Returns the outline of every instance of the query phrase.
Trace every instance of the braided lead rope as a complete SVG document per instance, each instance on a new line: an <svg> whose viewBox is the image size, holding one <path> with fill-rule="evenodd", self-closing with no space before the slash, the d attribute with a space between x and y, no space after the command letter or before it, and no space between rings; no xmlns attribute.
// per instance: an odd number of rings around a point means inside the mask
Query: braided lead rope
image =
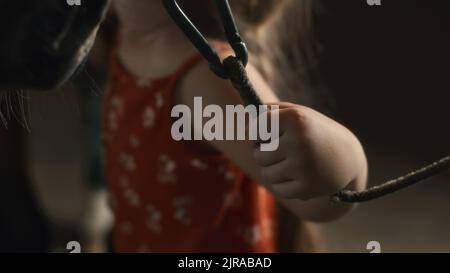
<svg viewBox="0 0 450 273"><path fill-rule="evenodd" d="M393 179L381 184L360 192L355 191L343 190L330 197L333 202L359 203L377 199L411 186L437 175L450 171L450 156L442 159L422 168L400 177ZM257 106L262 105L262 103L249 79L244 66L236 57L230 56L224 60L223 64L234 87L239 93L246 105L253 105Z"/></svg>

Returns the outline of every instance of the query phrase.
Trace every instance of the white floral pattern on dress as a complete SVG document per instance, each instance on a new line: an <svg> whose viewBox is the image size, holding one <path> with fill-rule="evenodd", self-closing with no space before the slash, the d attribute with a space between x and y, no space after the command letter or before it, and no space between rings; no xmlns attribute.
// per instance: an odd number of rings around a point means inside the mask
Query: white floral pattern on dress
<svg viewBox="0 0 450 273"><path fill-rule="evenodd" d="M131 189L126 189L124 192L124 196L125 198L128 202L130 206L135 207L139 207L140 203L140 198L136 191L135 191Z"/></svg>
<svg viewBox="0 0 450 273"><path fill-rule="evenodd" d="M156 116L154 111L150 106L146 107L143 113L142 120L143 123L142 124L145 129L149 129L154 127L155 123L155 120Z"/></svg>
<svg viewBox="0 0 450 273"><path fill-rule="evenodd" d="M108 126L111 131L115 131L118 130L118 117L116 113L112 111L110 111L107 118L108 120Z"/></svg>
<svg viewBox="0 0 450 273"><path fill-rule="evenodd" d="M163 107L164 105L164 99L161 93L159 92L158 91L155 95L156 103L156 107L159 109Z"/></svg>
<svg viewBox="0 0 450 273"><path fill-rule="evenodd" d="M119 161L122 165L125 170L127 171L131 171L131 172L136 170L136 164L133 156L125 153L123 153L119 155Z"/></svg>
<svg viewBox="0 0 450 273"><path fill-rule="evenodd" d="M138 137L134 135L131 135L129 139L129 143L132 148L134 148L134 149L139 147L140 145L140 141Z"/></svg>
<svg viewBox="0 0 450 273"><path fill-rule="evenodd" d="M262 238L261 234L261 230L259 226L258 225L255 225L248 227L243 230L243 237L244 241L251 245L255 245L259 243L260 242Z"/></svg>
<svg viewBox="0 0 450 273"><path fill-rule="evenodd" d="M175 209L174 218L178 221L185 225L189 225L192 223L192 219L190 211L190 207L192 203L192 198L188 196L183 196L185 197L179 197L174 199L173 201L173 205Z"/></svg>
<svg viewBox="0 0 450 273"><path fill-rule="evenodd" d="M195 158L197 159L192 159L191 162L191 166L197 169L204 171L208 169L208 165L204 162L199 159Z"/></svg>
<svg viewBox="0 0 450 273"><path fill-rule="evenodd" d="M124 108L124 103L123 99L116 95L111 100L111 111L115 112L118 116L123 116L124 114L125 109Z"/></svg>
<svg viewBox="0 0 450 273"><path fill-rule="evenodd" d="M241 193L233 193L229 192L224 194L223 202L223 206L226 208L238 208L240 207L242 202L242 198Z"/></svg>
<svg viewBox="0 0 450 273"><path fill-rule="evenodd" d="M234 226L220 234L226 241L225 248L229 245L234 248L238 244L247 250L249 245L256 248L265 239L267 227L271 225L270 221L261 222L264 218L265 211L257 211L260 198L253 198L255 193L254 185L245 184L249 179L227 158L220 156L212 158L208 155L194 149L187 149L176 143L169 137L163 139L159 136L170 133L170 120L166 118L166 112L170 113L170 105L175 81L162 82L161 86L145 78L138 79L129 77L125 72L115 76L120 84L116 83L107 95L104 112L105 155L107 164L107 176L115 195L114 203L119 202L114 210L116 221L114 231L118 250L144 252L145 253L167 248L164 242L184 238L198 231L198 227L206 229L213 228L216 222L220 224L223 217ZM202 190L203 186L212 190L207 194ZM182 244L178 247L197 247ZM212 218L200 217L206 213Z"/></svg>
<svg viewBox="0 0 450 273"><path fill-rule="evenodd" d="M172 184L176 183L177 179L175 172L176 168L177 165L175 161L171 159L168 155L164 154L159 157L160 165L158 175L158 179L160 183L165 184Z"/></svg>
<svg viewBox="0 0 450 273"><path fill-rule="evenodd" d="M162 219L162 213L158 210L152 205L148 205L146 206L147 216L148 214L146 221L146 227L151 231L158 234L162 232L162 227L161 223Z"/></svg>

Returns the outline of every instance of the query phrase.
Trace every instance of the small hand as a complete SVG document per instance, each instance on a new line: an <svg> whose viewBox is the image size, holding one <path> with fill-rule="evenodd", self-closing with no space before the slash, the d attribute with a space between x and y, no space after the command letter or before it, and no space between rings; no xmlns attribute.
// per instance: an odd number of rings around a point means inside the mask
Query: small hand
<svg viewBox="0 0 450 273"><path fill-rule="evenodd" d="M277 103L279 110L270 110L268 115L278 115L280 128L279 146L277 150L269 152L262 151L256 146L254 156L261 169L261 182L274 192L279 198L307 200L325 196L330 196L340 190L349 186L364 174L366 166L364 153L358 140L349 130L335 121L307 107L290 103Z"/></svg>

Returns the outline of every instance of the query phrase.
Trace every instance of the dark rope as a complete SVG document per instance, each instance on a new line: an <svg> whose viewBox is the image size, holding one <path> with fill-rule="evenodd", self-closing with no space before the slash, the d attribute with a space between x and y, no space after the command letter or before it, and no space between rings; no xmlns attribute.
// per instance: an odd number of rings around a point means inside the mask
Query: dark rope
<svg viewBox="0 0 450 273"><path fill-rule="evenodd" d="M354 203L370 201L398 191L423 181L434 176L445 172L450 171L450 157L447 157L440 160L418 170L412 172L408 174L373 187L361 192L343 190L331 197L334 202L341 202Z"/></svg>
<svg viewBox="0 0 450 273"><path fill-rule="evenodd" d="M336 202L355 203L365 202L379 198L411 186L432 177L445 172L450 171L450 156L449 156L420 169L412 172L408 174L360 192L345 190L339 192L331 197L332 201ZM227 72L231 82L242 98L245 104L258 106L263 104L249 79L244 66L236 57L230 56L224 60L224 67Z"/></svg>
<svg viewBox="0 0 450 273"><path fill-rule="evenodd" d="M235 56L230 56L225 59L223 63L224 67L227 72L231 82L235 88L239 93L245 104L246 105L252 105L259 106L263 104L252 84L249 79L245 68L241 62Z"/></svg>

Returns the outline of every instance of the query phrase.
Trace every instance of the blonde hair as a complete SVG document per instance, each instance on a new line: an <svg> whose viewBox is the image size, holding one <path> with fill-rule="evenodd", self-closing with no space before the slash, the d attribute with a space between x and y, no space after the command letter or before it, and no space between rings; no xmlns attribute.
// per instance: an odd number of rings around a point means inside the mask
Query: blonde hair
<svg viewBox="0 0 450 273"><path fill-rule="evenodd" d="M319 46L314 37L313 31L312 14L312 0L284 0L277 3L280 3L278 7L272 7L272 15L261 13L261 15L264 20L255 25L249 25L247 20L242 23L242 28L244 32L244 36L249 46L251 54L255 56L251 59L252 63L258 67L274 90L276 91L282 100L296 102L311 106L317 104L313 98L314 90L318 75L317 70L318 64L317 57L319 50ZM257 0L252 1L261 2Z"/></svg>

